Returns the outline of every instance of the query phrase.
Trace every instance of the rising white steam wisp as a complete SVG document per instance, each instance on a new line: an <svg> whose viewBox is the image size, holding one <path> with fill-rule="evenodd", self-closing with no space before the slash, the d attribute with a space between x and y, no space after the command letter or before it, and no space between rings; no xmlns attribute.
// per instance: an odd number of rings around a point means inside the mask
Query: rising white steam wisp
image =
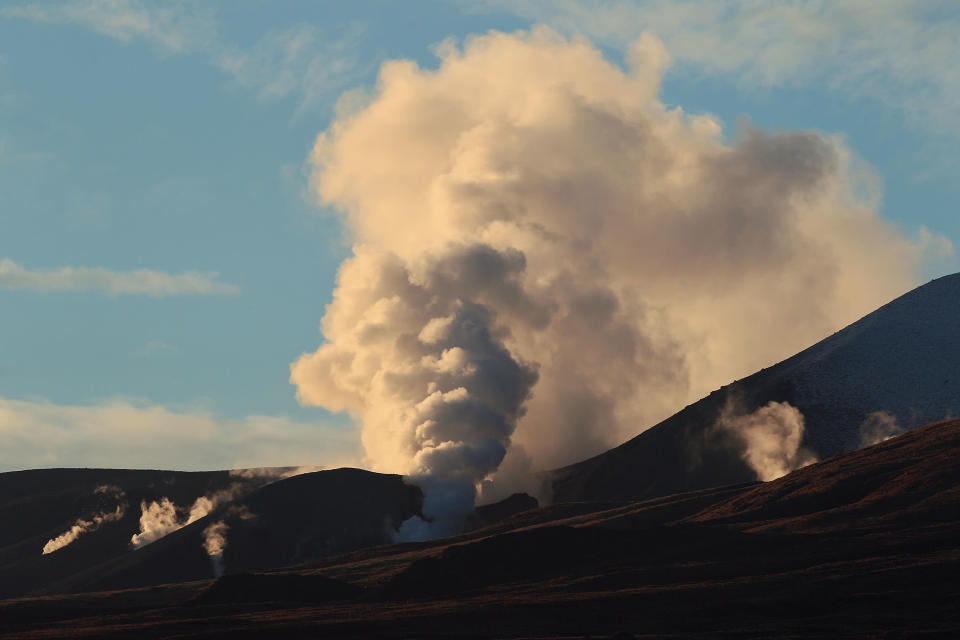
<svg viewBox="0 0 960 640"><path fill-rule="evenodd" d="M229 471L230 476L252 480L261 480L267 483L300 475L329 469L330 467L311 465L291 467L253 467L249 468L233 469Z"/></svg>
<svg viewBox="0 0 960 640"><path fill-rule="evenodd" d="M771 402L751 413L744 413L738 410L735 403L728 402L721 414L717 426L734 434L741 440L744 447L743 459L756 473L760 481L772 481L800 468L818 461L815 454L802 446L805 424L802 413L787 402Z"/></svg>
<svg viewBox="0 0 960 640"><path fill-rule="evenodd" d="M492 495L531 488L529 472L581 459L634 435L709 391L800 350L915 285L925 246L944 242L924 230L912 241L877 215L879 188L838 139L811 132L763 132L745 127L728 143L716 119L667 107L658 100L660 76L670 58L656 37L646 34L628 49L625 69L609 62L589 43L540 28L528 33L494 33L439 47L440 68L426 71L408 60L385 63L376 88L365 103L340 111L338 118L318 139L311 156L312 186L320 201L341 211L354 253L340 268L336 291L321 324L325 343L291 364L291 380L302 403L350 413L361 425L367 463L377 470L407 474L426 491L423 520L406 522L401 538L419 538L451 532L473 505L477 486Z"/></svg>
<svg viewBox="0 0 960 640"><path fill-rule="evenodd" d="M138 548L144 546L184 526L178 520L178 514L175 506L168 498L164 497L159 501L141 502L140 531L131 537L131 547Z"/></svg>
<svg viewBox="0 0 960 640"><path fill-rule="evenodd" d="M199 496L188 509L178 508L170 499L163 497L159 501L141 502L140 531L131 537L131 547L138 548L147 545L204 517L219 505L233 500L242 488L240 485L233 485L223 491L219 491L207 496Z"/></svg>
<svg viewBox="0 0 960 640"><path fill-rule="evenodd" d="M79 518L70 529L45 543L41 554L45 555L54 552L72 543L82 534L95 531L101 527L104 523L117 521L122 518L125 512L125 505L118 505L112 512L102 512L94 515L88 519Z"/></svg>
<svg viewBox="0 0 960 640"><path fill-rule="evenodd" d="M123 500L124 492L117 487L110 485L102 485L95 488L94 492L108 501L115 501L116 505L111 509L102 510L87 518L78 518L68 530L46 542L42 550L42 556L51 553L67 546L84 534L98 530L105 523L119 521L124 515L128 504Z"/></svg>
<svg viewBox="0 0 960 640"><path fill-rule="evenodd" d="M210 558L216 578L222 576L224 568L223 563L223 554L227 544L227 540L226 535L229 529L229 525L225 522L221 520L214 523L206 527L203 532L204 540L203 545L204 549Z"/></svg>
<svg viewBox="0 0 960 640"><path fill-rule="evenodd" d="M897 420L896 416L889 412L885 411L877 411L867 415L859 427L859 437L860 435L859 447L862 448L874 445L901 434L905 431Z"/></svg>

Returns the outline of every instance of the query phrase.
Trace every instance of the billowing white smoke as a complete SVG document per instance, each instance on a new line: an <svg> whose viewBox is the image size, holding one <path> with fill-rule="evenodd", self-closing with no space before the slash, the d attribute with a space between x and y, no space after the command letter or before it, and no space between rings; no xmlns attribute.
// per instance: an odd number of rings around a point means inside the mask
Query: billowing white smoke
<svg viewBox="0 0 960 640"><path fill-rule="evenodd" d="M203 533L204 539L203 546L211 561L215 576L220 577L223 573L223 554L227 544L226 535L229 529L227 523L221 520L214 523L206 527Z"/></svg>
<svg viewBox="0 0 960 640"><path fill-rule="evenodd" d="M207 496L201 496L197 498L187 511L185 516L172 501L165 497L158 501L141 502L140 531L131 537L131 546L135 549L151 543L204 517L222 503L232 500L240 489L238 485Z"/></svg>
<svg viewBox="0 0 960 640"><path fill-rule="evenodd" d="M43 555L51 553L69 545L83 534L95 531L105 523L119 521L124 515L128 504L122 501L125 492L114 486L110 485L103 485L95 488L94 493L104 496L106 499L118 502L112 510L102 510L88 518L78 518L69 530L47 541L42 550Z"/></svg>
<svg viewBox="0 0 960 640"><path fill-rule="evenodd" d="M648 427L704 393L805 347L914 285L924 241L910 242L875 214L878 189L838 140L812 133L743 131L727 145L714 118L666 108L658 99L659 79L669 57L655 38L646 34L628 51L626 71L608 62L585 40L568 41L543 27L528 34L490 34L468 40L462 52L450 43L440 47L441 65L434 72L400 60L383 65L375 94L357 109L345 113L318 139L312 154L312 184L321 202L338 208L354 244L352 257L343 264L322 325L325 344L294 362L290 372L301 402L349 412L360 422L368 464L378 470L410 474L427 491L425 511L435 527L413 520L404 535L419 537L450 529L473 502L476 484L496 495L500 463L516 484L524 467L547 468L589 456Z"/></svg>
<svg viewBox="0 0 960 640"><path fill-rule="evenodd" d="M717 426L735 434L742 440L744 447L743 459L756 473L759 480L766 481L773 480L804 466L817 462L817 457L813 452L801 446L805 428L804 417L798 409L785 402L771 402L749 414L738 412L735 403L728 402L721 414Z"/></svg>
<svg viewBox="0 0 960 640"><path fill-rule="evenodd" d="M859 433L860 439L859 446L862 448L874 445L901 434L905 431L899 424L895 415L885 411L879 411L868 414L859 427Z"/></svg>

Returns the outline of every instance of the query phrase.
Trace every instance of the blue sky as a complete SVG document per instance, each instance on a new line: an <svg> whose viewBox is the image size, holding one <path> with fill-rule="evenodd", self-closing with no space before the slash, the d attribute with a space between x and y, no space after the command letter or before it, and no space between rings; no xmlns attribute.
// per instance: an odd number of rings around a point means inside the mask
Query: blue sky
<svg viewBox="0 0 960 640"><path fill-rule="evenodd" d="M380 62L400 57L435 67L434 44L494 29L511 31L542 23L587 36L614 62L621 62L628 43L648 28L661 38L675 62L663 80L662 101L718 116L729 134L742 117L765 129L812 129L841 136L883 182L882 214L910 237L924 227L960 244L957 183L960 80L949 61L960 57L960 10L950 3L849 3L842 9L798 2L778 14L769 2L732 5L706 19L694 4L634 3L546 3L366 2L332 3L270 2L168 3L103 0L34 3L5 0L0 5L0 261L0 436L13 443L0 457L0 470L40 466L160 466L184 468L342 462L360 455L350 419L298 404L288 379L290 362L319 343L319 322L332 295L337 267L350 253L338 220L310 197L303 167L316 136L330 124L342 93L374 86ZM229 447L198 444L190 433L196 426L231 435ZM946 260L924 278L955 270L956 260ZM282 425L266 436L261 424Z"/></svg>

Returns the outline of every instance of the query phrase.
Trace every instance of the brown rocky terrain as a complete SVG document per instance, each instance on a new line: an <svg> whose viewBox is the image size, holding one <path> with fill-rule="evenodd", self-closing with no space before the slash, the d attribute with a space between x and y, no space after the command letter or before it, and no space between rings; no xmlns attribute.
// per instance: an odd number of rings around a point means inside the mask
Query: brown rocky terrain
<svg viewBox="0 0 960 640"><path fill-rule="evenodd" d="M834 457L768 483L746 483L635 502L569 503L527 510L462 536L429 542L374 546L264 573L238 573L215 580L199 580L132 589L11 599L0 602L0 637L33 638L68 637L426 637L499 638L641 637L806 637L845 638L958 637L960 633L960 444L960 419L928 425L860 451ZM282 482L272 490L286 493Z"/></svg>

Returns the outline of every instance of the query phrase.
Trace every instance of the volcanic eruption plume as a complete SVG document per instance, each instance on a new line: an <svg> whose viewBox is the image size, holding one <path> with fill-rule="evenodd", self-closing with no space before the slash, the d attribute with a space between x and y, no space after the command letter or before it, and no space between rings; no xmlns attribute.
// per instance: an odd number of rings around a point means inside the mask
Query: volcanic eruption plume
<svg viewBox="0 0 960 640"><path fill-rule="evenodd" d="M588 43L541 28L528 33L493 33L467 40L462 50L447 42L438 47L440 68L425 71L409 60L385 63L376 90L319 136L311 156L312 186L320 201L341 211L354 253L340 268L336 291L321 324L325 343L290 366L300 402L348 412L360 423L367 461L374 469L406 474L425 490L424 517L404 523L400 538L420 538L455 531L481 487L485 500L532 486L529 471L585 458L646 428L707 391L803 348L914 285L925 246L944 242L925 231L913 242L877 216L877 184L837 139L810 132L763 133L747 126L728 144L716 119L665 107L658 99L660 75L670 60L657 38L645 34L630 49L621 69Z"/></svg>

